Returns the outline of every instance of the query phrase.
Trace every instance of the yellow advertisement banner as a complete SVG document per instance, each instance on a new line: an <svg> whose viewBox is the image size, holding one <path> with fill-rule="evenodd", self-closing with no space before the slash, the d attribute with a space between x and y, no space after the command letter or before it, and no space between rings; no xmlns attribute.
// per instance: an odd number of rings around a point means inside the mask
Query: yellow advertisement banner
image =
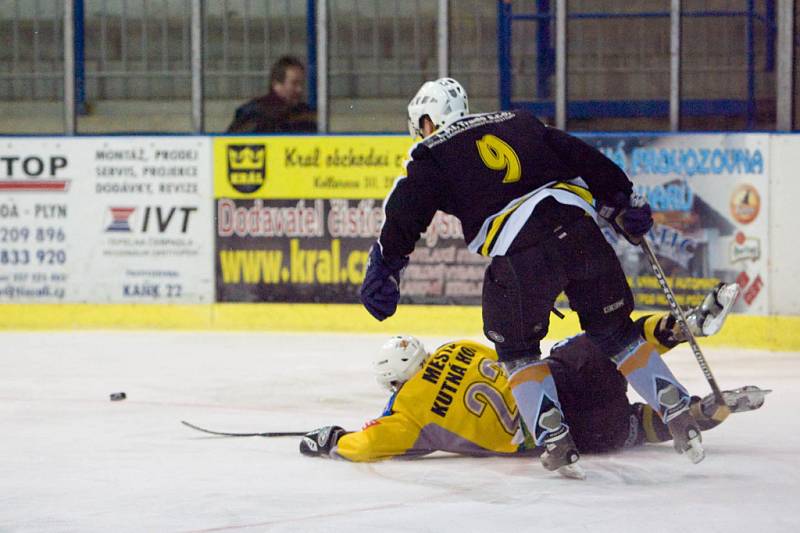
<svg viewBox="0 0 800 533"><path fill-rule="evenodd" d="M384 198L391 188L394 181L403 171L403 163L413 142L408 136L348 136L229 137L214 138L214 198L250 199L351 199Z"/></svg>

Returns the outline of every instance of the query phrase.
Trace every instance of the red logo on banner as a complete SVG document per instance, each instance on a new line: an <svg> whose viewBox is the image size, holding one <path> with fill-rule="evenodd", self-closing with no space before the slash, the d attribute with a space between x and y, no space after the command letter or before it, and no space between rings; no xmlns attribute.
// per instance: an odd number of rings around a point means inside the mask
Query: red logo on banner
<svg viewBox="0 0 800 533"><path fill-rule="evenodd" d="M746 274L747 273L743 271L737 276L736 281L736 282L740 287L743 291L749 282L750 277Z"/></svg>
<svg viewBox="0 0 800 533"><path fill-rule="evenodd" d="M763 286L763 281L759 274L753 282L745 292L743 296L745 302L750 306L760 292Z"/></svg>
<svg viewBox="0 0 800 533"><path fill-rule="evenodd" d="M69 184L68 180L25 181L17 180L0 180L0 191L11 192L66 192Z"/></svg>
<svg viewBox="0 0 800 533"><path fill-rule="evenodd" d="M109 207L109 211L112 219L110 225L106 228L105 232L131 232L129 220L136 208L132 207Z"/></svg>
<svg viewBox="0 0 800 533"><path fill-rule="evenodd" d="M66 192L69 187L70 179L58 179L58 174L68 166L67 156L9 155L3 155L0 159L0 192Z"/></svg>

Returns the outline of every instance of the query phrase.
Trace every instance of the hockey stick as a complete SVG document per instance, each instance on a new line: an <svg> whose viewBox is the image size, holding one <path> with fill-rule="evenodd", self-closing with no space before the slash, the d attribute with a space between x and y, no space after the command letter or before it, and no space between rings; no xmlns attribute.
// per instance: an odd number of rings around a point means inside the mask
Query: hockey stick
<svg viewBox="0 0 800 533"><path fill-rule="evenodd" d="M693 334L689 328L685 315L676 300L673 292L667 282L665 274L656 256L646 238L642 237L640 245L649 261L653 271L659 283L680 328L690 345L693 353L706 379L710 386L718 405L722 406L726 405L723 395L703 354Z"/></svg>
<svg viewBox="0 0 800 533"><path fill-rule="evenodd" d="M186 421L181 421L182 424L195 430L209 434L222 436L237 437L253 437L257 436L262 437L275 437L298 436L303 436L308 432L272 432L250 433L222 432L210 430L197 426Z"/></svg>

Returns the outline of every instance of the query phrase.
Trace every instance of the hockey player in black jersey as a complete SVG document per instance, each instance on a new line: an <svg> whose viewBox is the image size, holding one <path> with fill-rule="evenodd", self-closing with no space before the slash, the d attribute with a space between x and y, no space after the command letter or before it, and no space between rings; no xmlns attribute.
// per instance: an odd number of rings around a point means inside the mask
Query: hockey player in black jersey
<svg viewBox="0 0 800 533"><path fill-rule="evenodd" d="M605 217L619 233L635 244L653 226L651 211L645 200L632 194L632 184L623 171L596 149L559 129L547 127L530 113L519 111L469 115L467 94L456 80L445 78L424 84L408 106L410 134L423 139L412 147L404 176L399 177L384 202L385 220L378 242L372 248L360 296L367 310L380 321L394 314L400 296L398 280L418 239L438 209L460 219L469 250L493 258L485 273L482 308L485 335L492 340L509 376L510 385L524 421L545 453L540 456L544 467L574 478L583 476L579 456L562 409L549 367L541 361L539 342L548 332L549 314L557 297L563 290L580 318L581 327L600 353L608 354L628 381L669 427L680 451L687 451L694 462L703 458L699 431L689 413L689 394L640 334L630 317L634 301L618 259L597 225L597 216Z"/></svg>

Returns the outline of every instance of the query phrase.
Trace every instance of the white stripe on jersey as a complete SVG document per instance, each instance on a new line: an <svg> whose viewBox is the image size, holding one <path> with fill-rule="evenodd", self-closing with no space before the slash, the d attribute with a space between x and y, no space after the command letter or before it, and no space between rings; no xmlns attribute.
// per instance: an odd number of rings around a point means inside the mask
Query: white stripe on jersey
<svg viewBox="0 0 800 533"><path fill-rule="evenodd" d="M497 237L489 253L490 257L505 255L519 232L530 217L537 204L547 197L551 197L562 204L580 207L597 222L597 213L593 206L574 193L563 189L556 189L550 188L559 181L552 181L533 191L510 202L503 209L487 218L476 236L468 245L468 249L474 253L480 253L480 249L485 242L490 226L495 219L517 206L515 211L511 214ZM577 185L588 190L586 183L581 177L560 182Z"/></svg>
<svg viewBox="0 0 800 533"><path fill-rule="evenodd" d="M522 206L509 216L508 220L500 232L489 254L490 257L505 255L516 237L529 218L537 204L547 197L552 197L561 204L570 205L582 208L597 222L597 214L593 206L574 193L561 189L548 189L539 192L524 202Z"/></svg>
<svg viewBox="0 0 800 533"><path fill-rule="evenodd" d="M488 233L489 228L494 219L502 215L511 209L520 202L542 190L555 184L557 181L551 181L541 187L522 196L511 200L504 208L485 219L479 231L473 240L468 244L468 249L474 253L479 253L480 248L484 243Z"/></svg>

